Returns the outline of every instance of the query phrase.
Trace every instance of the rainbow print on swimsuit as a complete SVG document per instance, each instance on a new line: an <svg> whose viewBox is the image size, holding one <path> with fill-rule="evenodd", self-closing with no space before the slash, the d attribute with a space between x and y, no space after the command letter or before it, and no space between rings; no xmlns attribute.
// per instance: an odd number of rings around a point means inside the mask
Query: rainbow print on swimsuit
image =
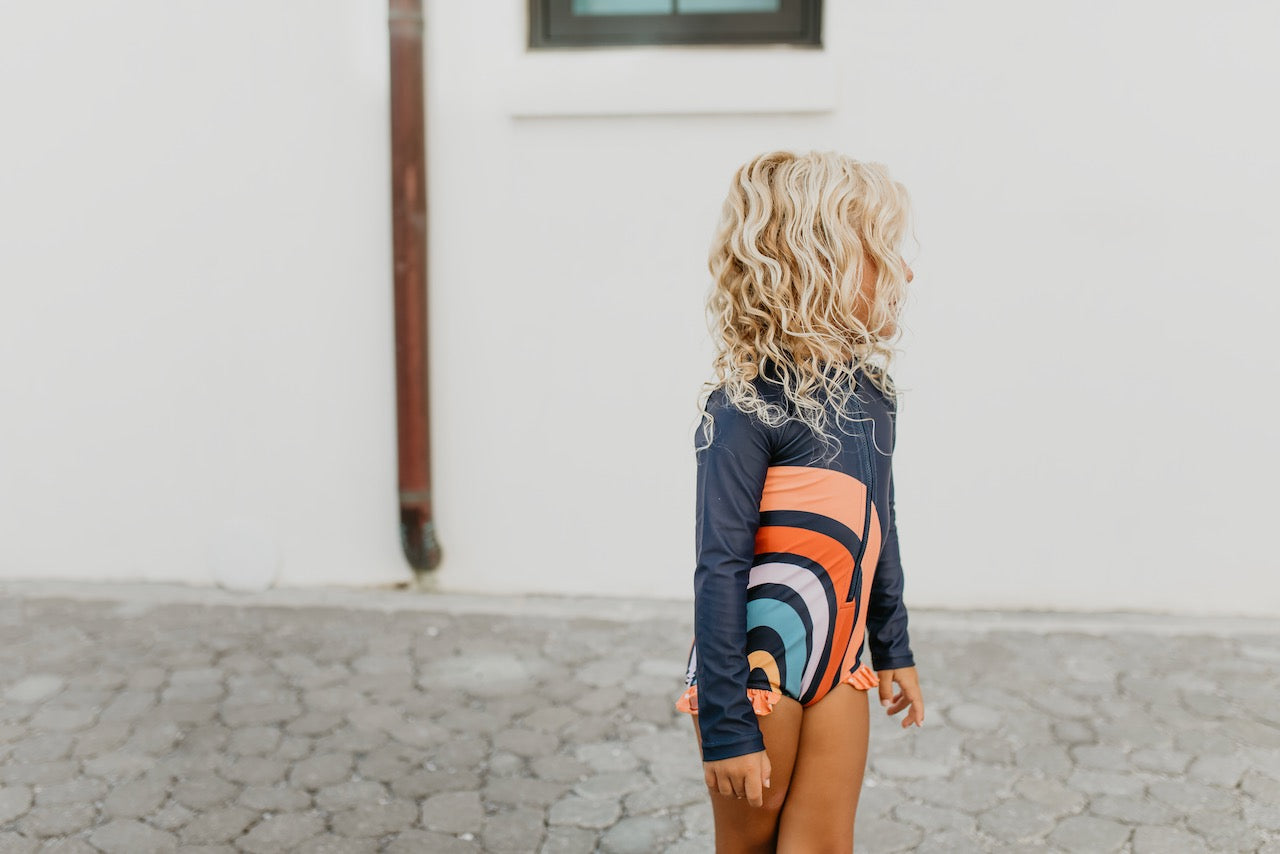
<svg viewBox="0 0 1280 854"><path fill-rule="evenodd" d="M867 485L846 473L817 466L769 466L761 501L754 557L748 579L747 621L748 693L758 714L767 714L781 694L809 706L842 680L864 690L879 684L874 670L860 662L868 601L881 543L881 522L874 500L866 517ZM677 703L677 710L696 712L696 637L689 650L685 692Z"/></svg>

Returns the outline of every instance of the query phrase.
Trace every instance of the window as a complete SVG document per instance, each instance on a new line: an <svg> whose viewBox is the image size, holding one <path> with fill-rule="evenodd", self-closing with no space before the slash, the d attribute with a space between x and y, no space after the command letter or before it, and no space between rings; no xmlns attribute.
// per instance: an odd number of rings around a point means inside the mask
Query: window
<svg viewBox="0 0 1280 854"><path fill-rule="evenodd" d="M748 44L779 43L820 46L820 22L821 0L530 0L530 47L657 44Z"/></svg>

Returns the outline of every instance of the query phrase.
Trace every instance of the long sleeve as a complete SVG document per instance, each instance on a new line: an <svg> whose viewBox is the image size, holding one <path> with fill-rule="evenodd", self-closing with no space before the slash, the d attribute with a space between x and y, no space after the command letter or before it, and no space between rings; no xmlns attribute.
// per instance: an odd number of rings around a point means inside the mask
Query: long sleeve
<svg viewBox="0 0 1280 854"><path fill-rule="evenodd" d="M746 611L748 578L754 555L761 497L770 459L770 438L764 426L729 403L719 388L708 399L707 409L715 421L711 446L697 451L696 538L697 565L694 574L694 625L697 650L698 717L704 762L763 751L764 741L745 687L750 670L746 654ZM705 435L700 428L697 445L705 444Z"/></svg>
<svg viewBox="0 0 1280 854"><path fill-rule="evenodd" d="M908 631L908 613L903 599L904 581L897 531L893 475L891 471L889 483L889 526L873 577L867 616L868 643L874 669L883 670L914 666L914 660L910 645Z"/></svg>

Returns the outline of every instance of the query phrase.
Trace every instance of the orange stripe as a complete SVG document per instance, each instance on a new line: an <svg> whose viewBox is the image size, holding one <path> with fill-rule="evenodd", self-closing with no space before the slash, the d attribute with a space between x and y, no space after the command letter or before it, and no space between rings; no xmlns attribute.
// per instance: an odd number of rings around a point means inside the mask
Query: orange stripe
<svg viewBox="0 0 1280 854"><path fill-rule="evenodd" d="M762 525L757 530L754 553L781 552L799 555L815 562L825 569L837 594L847 596L853 572L853 557L846 546L827 535L804 528L776 525Z"/></svg>
<svg viewBox="0 0 1280 854"><path fill-rule="evenodd" d="M827 516L840 522L861 537L863 525L866 493L866 485L850 475L833 470L806 466L770 466L767 470L760 511L793 510L812 512Z"/></svg>
<svg viewBox="0 0 1280 854"><path fill-rule="evenodd" d="M863 641L870 593L881 547L881 529L877 506L873 502L872 509L871 530L863 560L862 588L859 592L860 600L858 621L854 627L841 667L843 671L852 665L852 657Z"/></svg>

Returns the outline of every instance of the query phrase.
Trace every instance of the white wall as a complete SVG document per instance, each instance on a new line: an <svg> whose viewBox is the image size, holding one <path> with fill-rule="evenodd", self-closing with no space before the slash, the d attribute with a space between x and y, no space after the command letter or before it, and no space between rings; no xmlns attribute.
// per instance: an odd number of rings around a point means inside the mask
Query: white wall
<svg viewBox="0 0 1280 854"><path fill-rule="evenodd" d="M896 380L907 388L896 465L908 602L922 606L1169 611L1280 614L1280 567L1269 539L1277 454L1265 440L1276 415L1277 355L1267 338L1277 316L1277 123L1269 104L1280 68L1270 48L1280 15L1261 3L973 4L827 2L826 72L793 50L618 49L523 57L523 4L436 2L431 8L429 79L437 489L446 588L691 596L694 407L711 355L702 320L706 248L732 168L766 148L834 148L887 163L916 196L920 248L908 255L917 273Z"/></svg>
<svg viewBox="0 0 1280 854"><path fill-rule="evenodd" d="M75 2L0 6L0 402L0 576L208 581L214 560L239 548L250 562L276 555L281 584L378 584L410 577L398 545L394 430L385 11L361 2Z"/></svg>
<svg viewBox="0 0 1280 854"><path fill-rule="evenodd" d="M707 242L732 168L763 149L834 148L887 163L915 194L920 242L896 378L906 389L895 469L909 605L1280 614L1280 571L1268 538L1278 455L1266 442L1280 362L1267 339L1277 315L1277 123L1269 104L1280 68L1268 50L1280 13L1262 4L880 4L827 0L824 54L786 49L631 48L524 55L524 2L429 3L428 114L435 488L445 590L691 596L694 404L711 355L702 317ZM386 26L377 3L164 4L132 2L127 13L83 2L0 12L0 140L1 312L0 574L207 581L208 554L234 517L247 517L279 540L283 583L379 583L407 577L396 536L386 120Z"/></svg>

